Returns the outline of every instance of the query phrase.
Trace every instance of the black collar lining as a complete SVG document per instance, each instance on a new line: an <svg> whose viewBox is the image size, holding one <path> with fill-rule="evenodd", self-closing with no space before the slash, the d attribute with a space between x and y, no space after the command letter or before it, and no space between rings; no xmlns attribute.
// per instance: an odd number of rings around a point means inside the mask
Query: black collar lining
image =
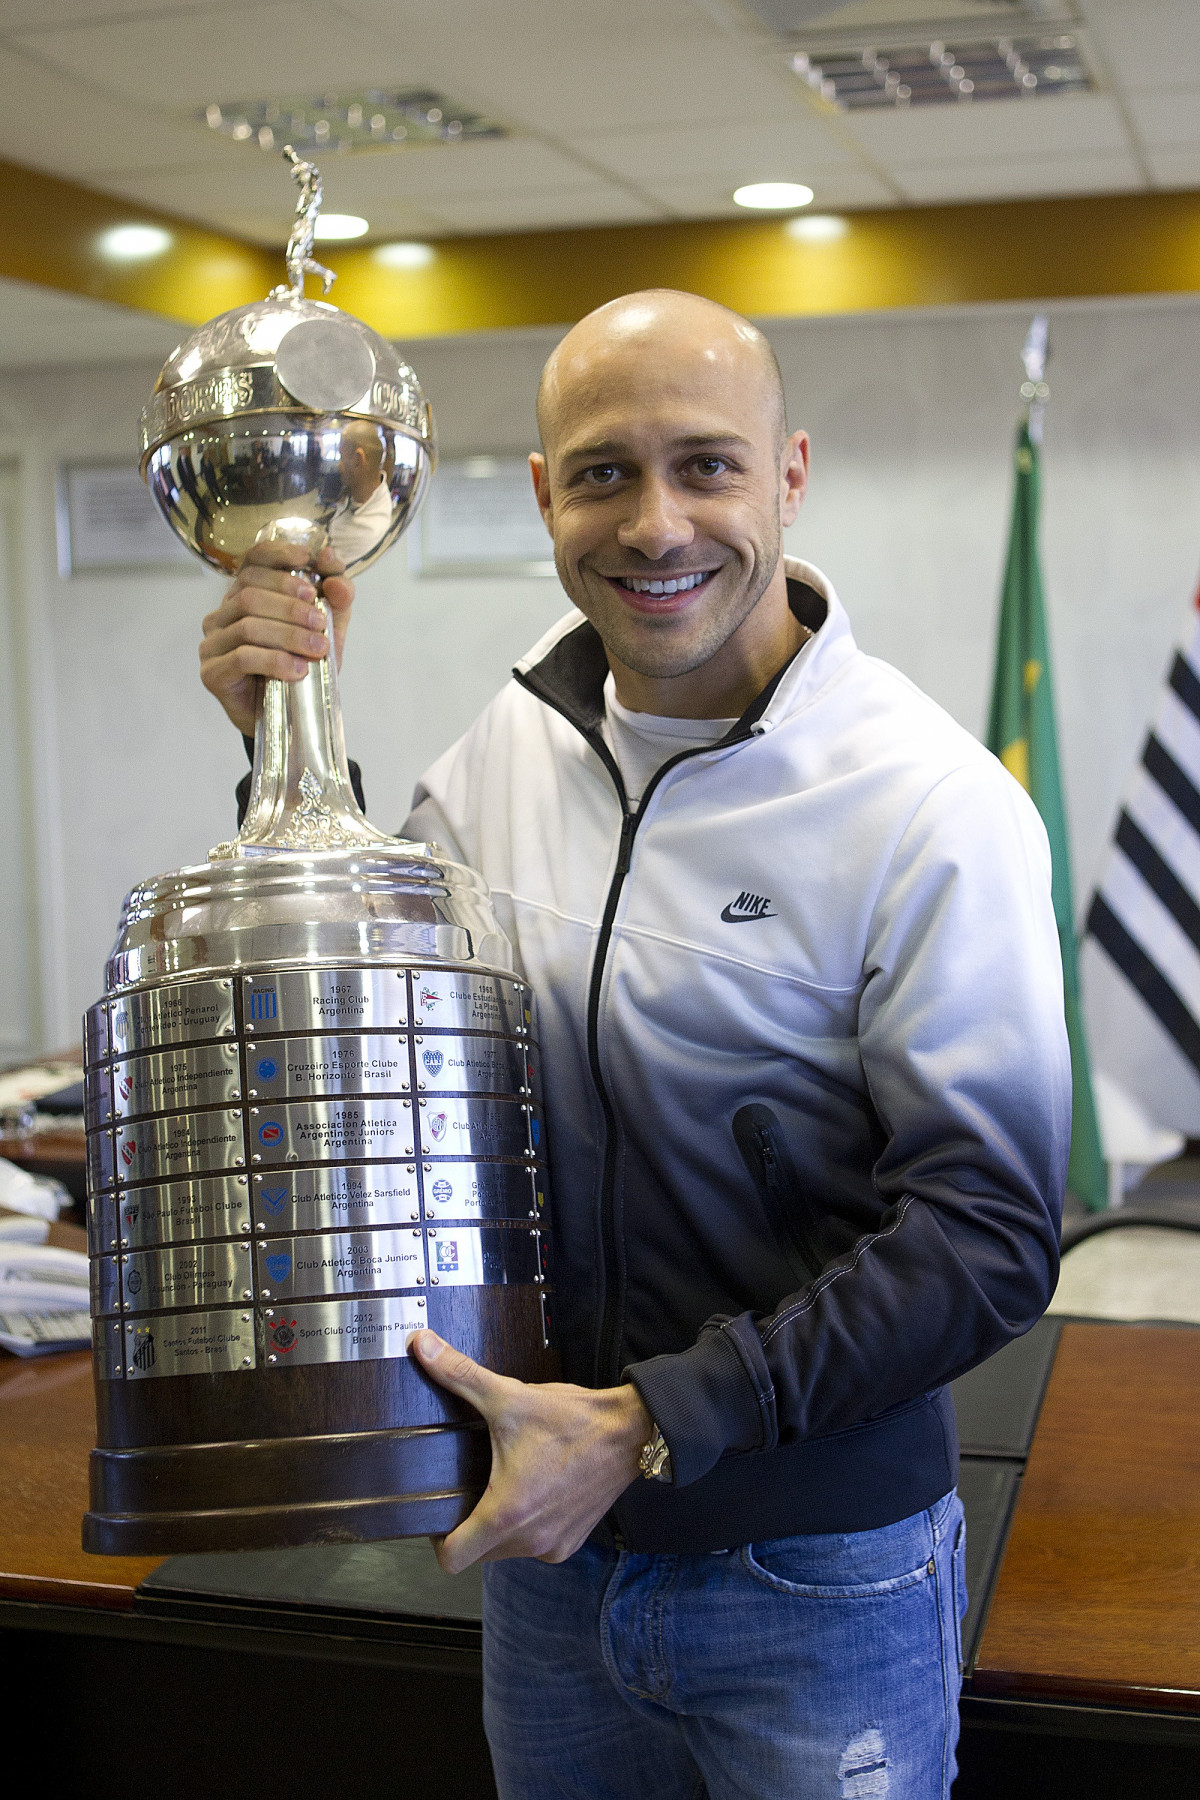
<svg viewBox="0 0 1200 1800"><path fill-rule="evenodd" d="M574 724L594 744L603 744L604 686L610 669L601 637L589 620L584 620L560 639L540 662L527 672L513 671L517 680ZM788 603L793 616L815 636L828 618L828 601L807 582L787 578ZM762 716L794 659L794 655L775 673L724 738L711 748L743 740Z"/></svg>

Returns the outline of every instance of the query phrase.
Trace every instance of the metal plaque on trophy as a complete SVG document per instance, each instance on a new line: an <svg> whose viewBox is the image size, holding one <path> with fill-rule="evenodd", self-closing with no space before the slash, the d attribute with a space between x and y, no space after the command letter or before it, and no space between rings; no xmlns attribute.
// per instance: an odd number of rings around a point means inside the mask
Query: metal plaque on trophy
<svg viewBox="0 0 1200 1800"><path fill-rule="evenodd" d="M90 1552L155 1554L444 1533L468 1514L487 1481L488 1432L474 1411L432 1383L407 1352L412 1333L427 1325L485 1365L528 1381L552 1378L542 1240L546 1194L535 1012L480 877L428 845L395 839L369 825L351 791L332 652L295 683L261 682L250 803L237 839L212 849L207 862L147 880L127 896L102 998L85 1018L89 1238L98 1428L83 1541ZM300 192L283 287L204 326L166 362L142 419L142 474L175 533L210 565L229 572L264 538L295 545L298 571L330 544L353 576L395 543L418 508L435 459L432 417L414 374L385 339L330 304L304 297L305 273L333 277L311 258L321 178L289 150Z"/></svg>

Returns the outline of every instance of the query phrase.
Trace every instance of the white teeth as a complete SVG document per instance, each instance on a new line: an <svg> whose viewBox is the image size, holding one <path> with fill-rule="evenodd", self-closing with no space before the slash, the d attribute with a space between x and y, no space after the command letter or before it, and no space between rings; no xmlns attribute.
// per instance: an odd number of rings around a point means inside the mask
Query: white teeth
<svg viewBox="0 0 1200 1800"><path fill-rule="evenodd" d="M703 582L710 572L706 571L682 577L666 580L647 580L631 577L619 577L621 584L633 592L657 595L672 595L676 593L689 591Z"/></svg>

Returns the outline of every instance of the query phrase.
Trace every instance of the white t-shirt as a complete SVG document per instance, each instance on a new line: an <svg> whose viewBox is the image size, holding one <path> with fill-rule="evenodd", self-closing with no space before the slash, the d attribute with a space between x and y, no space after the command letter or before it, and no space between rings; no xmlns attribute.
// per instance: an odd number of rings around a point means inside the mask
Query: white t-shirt
<svg viewBox="0 0 1200 1800"><path fill-rule="evenodd" d="M637 806L646 787L662 764L686 750L714 744L726 735L736 723L735 719L702 719L667 717L628 710L617 698L611 671L604 685L605 713L603 735L620 769L631 808Z"/></svg>

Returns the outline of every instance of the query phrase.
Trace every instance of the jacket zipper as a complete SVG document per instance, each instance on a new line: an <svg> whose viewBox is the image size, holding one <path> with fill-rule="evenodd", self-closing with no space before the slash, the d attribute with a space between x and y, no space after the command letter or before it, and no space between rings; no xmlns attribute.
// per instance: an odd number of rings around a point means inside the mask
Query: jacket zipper
<svg viewBox="0 0 1200 1800"><path fill-rule="evenodd" d="M606 962L621 892L632 863L633 840L650 800L663 778L685 760L749 739L752 733L749 727L715 744L686 749L660 766L645 789L636 812L630 811L622 774L603 737L580 723L547 688L514 670L515 678L570 723L596 752L613 781L622 810L616 862L606 898L590 977L587 1014L587 1047L590 1074L601 1106L605 1132L599 1214L601 1261L599 1273L599 1324L593 1361L593 1381L597 1387L615 1384L619 1376L620 1325L624 1298L624 1263L616 1189L617 1128L615 1110L604 1079L599 1050L599 1012Z"/></svg>
<svg viewBox="0 0 1200 1800"><path fill-rule="evenodd" d="M634 838L649 802L663 778L685 760L705 753L717 746L698 746L680 753L659 767L644 791L636 812L629 811L622 777L605 744L605 760L614 776L623 811L616 862L608 891L592 967L588 1001L587 1032L589 1067L603 1112L605 1132L600 1205L602 1298L592 1375L596 1386L615 1385L620 1375L620 1340L624 1298L625 1270L616 1181L617 1135L615 1110L604 1079L599 1050L600 1001L608 953L620 895L631 866ZM722 747L741 738L724 740Z"/></svg>

